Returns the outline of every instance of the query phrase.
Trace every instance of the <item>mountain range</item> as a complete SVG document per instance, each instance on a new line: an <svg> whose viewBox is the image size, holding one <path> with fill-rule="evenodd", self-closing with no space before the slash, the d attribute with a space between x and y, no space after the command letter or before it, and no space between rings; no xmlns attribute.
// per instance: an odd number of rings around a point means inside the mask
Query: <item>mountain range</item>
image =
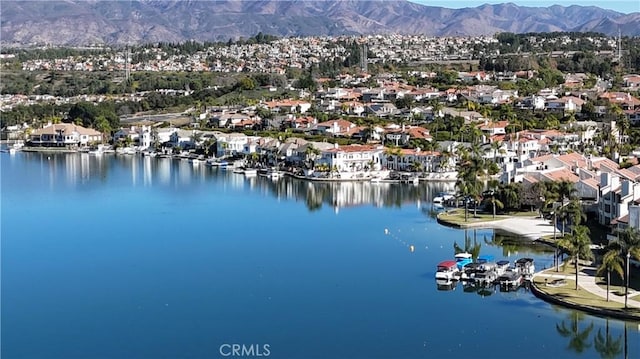
<svg viewBox="0 0 640 359"><path fill-rule="evenodd" d="M207 41L223 41L252 36L260 32L281 36L385 34L391 33L442 36L492 35L498 32L522 32L587 31L617 34L619 29L624 35L635 36L640 35L640 12L625 14L592 6L577 6L525 7L512 4L484 5L473 8L453 9L423 5L403 0L308 0L300 1L278 0L222 0L208 1L186 0L140 0L120 1L86 0L18 1L2 0L0 7L0 41L5 46L36 44L69 45L112 44L137 44L158 42Z"/></svg>

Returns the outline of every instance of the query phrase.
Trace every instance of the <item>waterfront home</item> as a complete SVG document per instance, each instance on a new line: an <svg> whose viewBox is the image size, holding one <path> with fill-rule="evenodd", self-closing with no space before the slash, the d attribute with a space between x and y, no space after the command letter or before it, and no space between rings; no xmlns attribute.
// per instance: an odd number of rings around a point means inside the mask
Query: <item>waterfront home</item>
<svg viewBox="0 0 640 359"><path fill-rule="evenodd" d="M440 169L440 162L441 156L440 152L434 151L424 151L419 148L413 149L400 149L396 152L388 151L381 157L381 163L383 167L390 170L420 172L438 172Z"/></svg>
<svg viewBox="0 0 640 359"><path fill-rule="evenodd" d="M622 179L617 173L602 172L600 175L598 211L598 220L601 225L610 225L612 220L629 215L629 207L632 203L640 201L640 183L627 179Z"/></svg>
<svg viewBox="0 0 640 359"><path fill-rule="evenodd" d="M216 157L226 156L230 156L242 154L249 154L245 151L247 150L251 151L251 147L247 148L244 146L252 141L260 139L259 137L253 136L248 136L242 133L220 133L216 135Z"/></svg>
<svg viewBox="0 0 640 359"><path fill-rule="evenodd" d="M103 141L103 135L98 131L73 124L67 123L51 124L41 129L34 130L30 136L29 145L36 147L61 147L72 148L83 147L93 143L98 143Z"/></svg>
<svg viewBox="0 0 640 359"><path fill-rule="evenodd" d="M128 128L122 128L114 133L113 138L114 142L127 141L127 139L133 143L143 148L148 148L151 144L151 126L132 126Z"/></svg>
<svg viewBox="0 0 640 359"><path fill-rule="evenodd" d="M345 178L356 178L355 174L362 174L363 171L377 170L381 170L381 158L385 152L383 146L361 145L356 145L338 146L336 143L333 148L322 151L320 158L317 162L330 170L338 173Z"/></svg>
<svg viewBox="0 0 640 359"><path fill-rule="evenodd" d="M196 146L195 140L195 131L189 130L184 130L178 129L171 133L168 143L173 147L179 147L184 149L188 148L192 148Z"/></svg>

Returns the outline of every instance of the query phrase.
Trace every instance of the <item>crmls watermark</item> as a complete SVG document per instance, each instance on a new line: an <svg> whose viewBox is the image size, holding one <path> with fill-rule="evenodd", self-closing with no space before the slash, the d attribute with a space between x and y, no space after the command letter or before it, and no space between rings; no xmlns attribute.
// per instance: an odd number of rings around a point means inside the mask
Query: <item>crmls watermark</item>
<svg viewBox="0 0 640 359"><path fill-rule="evenodd" d="M271 355L270 348L270 344L228 344L224 343L219 348L219 353L224 357L267 357Z"/></svg>

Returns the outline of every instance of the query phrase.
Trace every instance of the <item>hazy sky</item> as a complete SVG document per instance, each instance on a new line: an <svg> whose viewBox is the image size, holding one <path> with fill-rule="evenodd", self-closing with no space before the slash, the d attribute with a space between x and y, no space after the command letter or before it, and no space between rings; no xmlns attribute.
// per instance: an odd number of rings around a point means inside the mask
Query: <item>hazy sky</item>
<svg viewBox="0 0 640 359"><path fill-rule="evenodd" d="M640 0L555 0L503 0L409 0L411 1L427 5L438 6L450 8L455 8L476 7L486 3L505 3L510 2L520 6L541 7L547 7L556 4L564 6L574 5L593 6L609 9L624 13L640 12Z"/></svg>

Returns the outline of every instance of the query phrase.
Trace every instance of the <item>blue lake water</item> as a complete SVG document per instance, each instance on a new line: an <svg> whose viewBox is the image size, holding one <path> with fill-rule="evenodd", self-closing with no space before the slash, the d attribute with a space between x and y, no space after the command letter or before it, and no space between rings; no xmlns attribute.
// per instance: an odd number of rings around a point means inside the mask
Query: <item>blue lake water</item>
<svg viewBox="0 0 640 359"><path fill-rule="evenodd" d="M464 245L465 232L436 224L429 199L452 185L436 184L415 186L365 183L317 184L285 178L275 182L261 177L248 179L232 172L168 159L72 154L1 154L2 358L221 358L230 353L225 344L253 345L259 355L275 358L459 358L471 355L477 358L600 358L595 339L599 331L620 340L614 357L624 357L624 322L586 315L545 303L523 288L515 292L467 292L460 284L454 290L439 290L433 277L436 263L453 257L453 242ZM492 254L497 259L535 258L537 267L552 266L552 253L540 247L498 245L491 230L467 231L468 237L482 243L481 254ZM639 323L627 323L627 358L640 358ZM581 343L559 334L564 328L589 334Z"/></svg>

